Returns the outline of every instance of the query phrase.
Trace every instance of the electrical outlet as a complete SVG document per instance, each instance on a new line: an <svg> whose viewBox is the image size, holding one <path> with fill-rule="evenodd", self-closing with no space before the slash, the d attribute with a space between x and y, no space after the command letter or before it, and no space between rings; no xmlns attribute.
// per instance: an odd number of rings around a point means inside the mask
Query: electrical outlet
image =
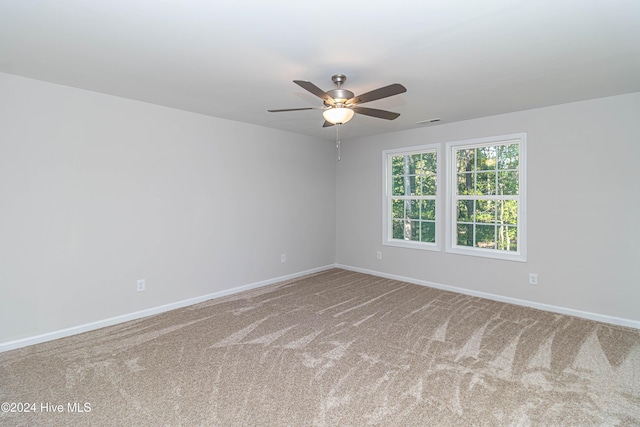
<svg viewBox="0 0 640 427"><path fill-rule="evenodd" d="M145 279L140 279L136 281L137 285L137 291L140 292L145 290Z"/></svg>
<svg viewBox="0 0 640 427"><path fill-rule="evenodd" d="M287 259L287 258L286 254L281 254L281 263L286 263Z"/></svg>
<svg viewBox="0 0 640 427"><path fill-rule="evenodd" d="M376 257L378 260L382 260L382 253L381 251L377 251L376 253Z"/></svg>
<svg viewBox="0 0 640 427"><path fill-rule="evenodd" d="M529 273L529 284L532 285L537 285L538 283L538 275L534 273Z"/></svg>

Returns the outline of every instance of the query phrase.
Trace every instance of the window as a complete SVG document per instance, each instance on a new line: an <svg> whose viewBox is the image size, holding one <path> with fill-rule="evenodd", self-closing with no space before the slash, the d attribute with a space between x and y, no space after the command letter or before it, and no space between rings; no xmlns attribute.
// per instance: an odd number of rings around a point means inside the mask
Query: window
<svg viewBox="0 0 640 427"><path fill-rule="evenodd" d="M383 152L384 178L383 235L383 244L397 246L436 250L440 250L439 228L437 224L439 207L438 198L438 166L439 158L437 145L431 145L397 150L388 150Z"/></svg>
<svg viewBox="0 0 640 427"><path fill-rule="evenodd" d="M447 238L446 251L454 253L526 261L525 204L525 134L505 136L447 143L447 173L448 177L447 198Z"/></svg>

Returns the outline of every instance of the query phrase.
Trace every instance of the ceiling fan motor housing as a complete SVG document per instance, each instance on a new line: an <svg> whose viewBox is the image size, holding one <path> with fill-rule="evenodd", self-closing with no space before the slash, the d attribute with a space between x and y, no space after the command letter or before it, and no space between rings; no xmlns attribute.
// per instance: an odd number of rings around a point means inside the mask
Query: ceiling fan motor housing
<svg viewBox="0 0 640 427"><path fill-rule="evenodd" d="M326 92L335 102L337 106L341 106L348 100L354 98L354 93L347 90L341 89L341 85L346 81L347 77L343 74L336 74L332 76L332 81L336 84L337 88ZM325 101L324 104L328 106L332 106Z"/></svg>
<svg viewBox="0 0 640 427"><path fill-rule="evenodd" d="M344 104L348 100L354 97L354 93L348 90L342 89L335 89L326 92L330 97L334 99L337 105ZM325 101L324 104L328 106L332 105Z"/></svg>

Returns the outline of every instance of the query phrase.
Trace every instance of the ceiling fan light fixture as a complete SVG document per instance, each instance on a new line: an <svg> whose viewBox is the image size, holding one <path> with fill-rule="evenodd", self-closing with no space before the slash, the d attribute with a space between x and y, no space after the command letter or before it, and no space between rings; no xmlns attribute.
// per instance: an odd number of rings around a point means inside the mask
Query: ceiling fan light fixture
<svg viewBox="0 0 640 427"><path fill-rule="evenodd" d="M323 116L326 121L333 124L343 124L347 122L352 119L354 115L354 111L352 109L343 107L337 107L328 109L323 112Z"/></svg>

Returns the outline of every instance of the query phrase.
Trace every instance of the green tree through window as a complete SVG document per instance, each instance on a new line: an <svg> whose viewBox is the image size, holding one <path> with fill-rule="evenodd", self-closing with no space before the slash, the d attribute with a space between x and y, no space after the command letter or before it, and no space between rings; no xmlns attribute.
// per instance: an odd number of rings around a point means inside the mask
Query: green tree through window
<svg viewBox="0 0 640 427"><path fill-rule="evenodd" d="M457 143L449 143L451 195L449 202L451 207L451 244L447 245L448 250L454 252L459 248L469 254L484 252L488 257L492 254L513 254L515 258L524 259L523 242L523 213L522 162L524 134L520 134L513 138L488 138L476 141L464 141Z"/></svg>
<svg viewBox="0 0 640 427"><path fill-rule="evenodd" d="M386 166L387 187L385 208L388 214L385 226L387 227L387 243L402 246L406 244L435 247L437 230L436 217L436 205L438 166L438 155L435 147L415 147L406 151L400 152L393 150L387 153L385 158Z"/></svg>
<svg viewBox="0 0 640 427"><path fill-rule="evenodd" d="M525 177L526 133L384 150L383 155L383 245L439 251L444 246L446 251L451 253L521 261L526 261L526 192Z"/></svg>

